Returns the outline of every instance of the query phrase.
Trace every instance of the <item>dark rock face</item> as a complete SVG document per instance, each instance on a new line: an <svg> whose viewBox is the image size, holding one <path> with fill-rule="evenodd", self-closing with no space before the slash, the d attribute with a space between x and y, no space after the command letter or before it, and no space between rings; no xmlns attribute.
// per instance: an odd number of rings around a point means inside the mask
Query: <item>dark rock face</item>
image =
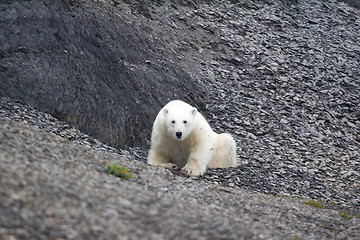
<svg viewBox="0 0 360 240"><path fill-rule="evenodd" d="M67 0L35 1L6 1L0 4L0 96L7 96L25 101L34 107L51 114L108 144L117 148L144 144L149 137L152 122L160 108L168 101L174 99L183 99L194 105L201 104L201 92L188 74L180 67L169 61L165 47L133 29L130 23L124 22L114 6L89 1L84 2Z"/></svg>

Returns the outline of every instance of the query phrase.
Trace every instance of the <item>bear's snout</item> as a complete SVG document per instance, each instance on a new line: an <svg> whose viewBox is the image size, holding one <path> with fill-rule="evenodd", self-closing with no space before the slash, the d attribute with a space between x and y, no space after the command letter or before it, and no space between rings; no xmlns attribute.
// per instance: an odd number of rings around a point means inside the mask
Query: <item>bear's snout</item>
<svg viewBox="0 0 360 240"><path fill-rule="evenodd" d="M182 135L182 132L176 132L176 135L177 139L181 139Z"/></svg>

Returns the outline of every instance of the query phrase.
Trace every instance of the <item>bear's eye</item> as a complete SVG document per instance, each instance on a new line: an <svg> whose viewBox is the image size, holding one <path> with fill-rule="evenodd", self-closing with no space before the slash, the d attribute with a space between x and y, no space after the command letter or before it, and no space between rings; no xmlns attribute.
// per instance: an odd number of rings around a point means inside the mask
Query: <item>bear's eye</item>
<svg viewBox="0 0 360 240"><path fill-rule="evenodd" d="M185 124L188 122L185 120L182 122Z"/></svg>
<svg viewBox="0 0 360 240"><path fill-rule="evenodd" d="M172 120L172 123L175 124L175 120Z"/></svg>

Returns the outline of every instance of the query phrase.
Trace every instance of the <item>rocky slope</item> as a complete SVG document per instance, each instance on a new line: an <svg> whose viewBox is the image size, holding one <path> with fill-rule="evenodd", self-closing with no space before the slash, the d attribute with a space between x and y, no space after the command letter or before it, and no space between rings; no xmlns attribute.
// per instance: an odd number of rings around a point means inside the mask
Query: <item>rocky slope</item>
<svg viewBox="0 0 360 240"><path fill-rule="evenodd" d="M195 9L164 4L153 8L147 16L140 15L131 21L139 28L149 32L149 36L158 41L164 41L173 52L180 65L187 69L198 82L206 87L210 96L206 101L207 107L206 114L212 126L219 132L228 131L236 136L241 165L238 169L209 171L205 178L232 186L238 186L261 192L316 198L358 207L360 203L360 153L359 149L360 139L360 24L359 11L341 3L337 4L332 2L304 0L294 5L273 1L238 1L235 5L227 2L204 4ZM136 7L131 7L123 11L138 11Z"/></svg>
<svg viewBox="0 0 360 240"><path fill-rule="evenodd" d="M186 179L177 172L158 169L145 165L148 142L140 148L114 149L47 115L7 98L1 100L1 154L0 196L2 201L0 234L5 237L28 238L29 236L70 238L108 238L193 239L208 238L229 239L355 239L360 235L359 223L360 191L360 152L360 11L341 3L311 0L287 1L175 1L175 4L167 1L79 1L80 7L87 4L116 11L119 21L127 24L153 42L166 47L166 54L153 56L152 63L157 62L164 58L185 71L199 89L205 89L202 111L217 132L232 132L238 144L239 167L230 169L209 169L203 178ZM104 170L104 164L112 161L123 164L135 175L130 182L125 182L108 175ZM149 135L151 128L139 129ZM152 110L155 114L161 107Z"/></svg>
<svg viewBox="0 0 360 240"><path fill-rule="evenodd" d="M127 151L111 148L49 115L7 98L1 98L0 105L0 239L168 239L357 239L360 233L360 216L355 215L356 208L345 208L339 204L306 199L255 193L234 187L226 187L200 179L191 179L165 169L150 166L134 159L134 154ZM125 166L133 176L128 180L123 180L107 173L105 168L107 163L116 163ZM262 175L237 176L244 180L243 184L251 186L247 181L251 178L261 179ZM245 171L256 172L256 168L247 167ZM227 180L222 174L218 174L217 179Z"/></svg>

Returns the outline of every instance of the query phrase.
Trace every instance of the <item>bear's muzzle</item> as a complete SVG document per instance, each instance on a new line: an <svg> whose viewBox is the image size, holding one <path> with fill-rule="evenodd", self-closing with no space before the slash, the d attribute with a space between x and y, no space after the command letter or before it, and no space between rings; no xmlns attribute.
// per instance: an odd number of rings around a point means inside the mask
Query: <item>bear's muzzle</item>
<svg viewBox="0 0 360 240"><path fill-rule="evenodd" d="M182 135L182 132L176 132L176 135L177 139L181 139Z"/></svg>

